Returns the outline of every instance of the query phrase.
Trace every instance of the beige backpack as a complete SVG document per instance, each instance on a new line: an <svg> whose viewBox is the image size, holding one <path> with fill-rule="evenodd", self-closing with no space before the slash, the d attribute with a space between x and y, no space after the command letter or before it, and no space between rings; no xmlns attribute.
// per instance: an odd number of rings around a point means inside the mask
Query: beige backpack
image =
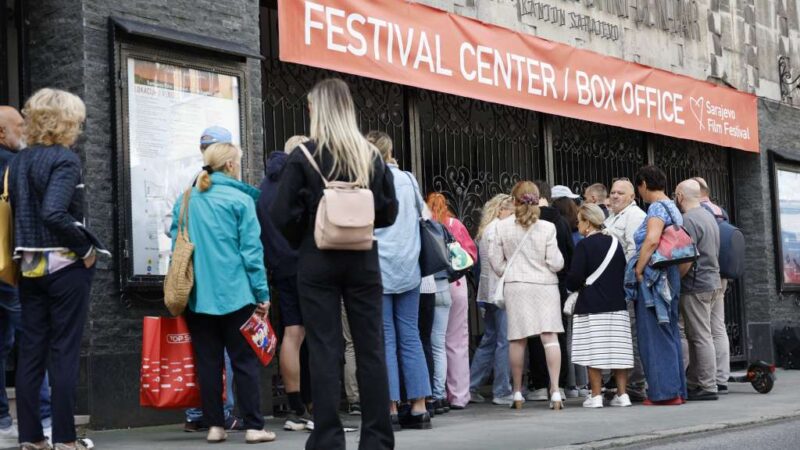
<svg viewBox="0 0 800 450"><path fill-rule="evenodd" d="M312 155L304 145L300 144L300 148L313 168L322 178L324 185L323 195L319 203L316 214L314 236L317 247L322 250L356 250L365 251L373 248L373 235L375 214L373 194L371 190L362 188L351 182L331 181L326 179Z"/></svg>

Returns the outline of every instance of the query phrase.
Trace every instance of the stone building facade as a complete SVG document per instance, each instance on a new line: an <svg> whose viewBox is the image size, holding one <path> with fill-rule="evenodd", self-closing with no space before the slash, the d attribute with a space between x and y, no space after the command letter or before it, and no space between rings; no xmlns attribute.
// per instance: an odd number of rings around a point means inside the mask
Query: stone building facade
<svg viewBox="0 0 800 450"><path fill-rule="evenodd" d="M366 111L363 124L395 130L399 161L435 172L421 175L424 188L482 194L451 197L460 213L470 216L490 190L491 179L502 189L506 173L476 172L458 161L443 167L428 164L442 129L448 130L450 138L465 129L475 130L491 120L499 125L483 135L490 142L478 152L510 151L509 157L530 160L531 171L516 175L549 177L552 184L609 182L612 175L630 176L637 166L651 161L669 168L671 179L696 175L692 167L704 167L713 177L725 204L731 208L748 241L748 269L735 300L737 311L728 331L742 347L741 359L771 356L771 340L749 324L800 325L800 294L781 293L777 282L771 160L774 151L800 162L800 90L782 92L778 72L778 56L786 56L795 76L800 73L800 8L795 0L451 0L420 0L430 6L553 41L726 86L757 95L761 149L758 155L510 108L494 108L479 102L347 75L359 103ZM0 66L7 62L7 73L0 73L0 103L20 104L28 94L46 85L78 93L86 102L88 115L84 134L77 146L85 168L88 225L109 243L120 239L117 158L114 55L111 18L126 19L179 32L223 39L262 55L266 60L244 57L248 92L249 143L245 179L254 185L262 178L264 153L282 147L282 139L303 129L303 89L328 72L280 63L276 53L275 0L140 0L123 2L108 0L0 0L6 3ZM100 259L84 342L78 413L90 415L94 429L181 421L180 414L138 408L139 368L142 316L165 314L158 297L123 292L117 254L113 260ZM592 149L610 141L629 150L622 154L596 154ZM271 371L264 371L265 410L271 410ZM549 174L538 167L546 157L556 158L556 170ZM178 50L203 56L207 50L172 43ZM455 108L464 113L441 125L443 113ZM391 111L385 124L369 122L384 110ZM502 133L513 134L514 148L508 151ZM605 173L593 172L591 166L605 164ZM576 170L559 169L559 164L582 166ZM283 116L289 108L298 125Z"/></svg>

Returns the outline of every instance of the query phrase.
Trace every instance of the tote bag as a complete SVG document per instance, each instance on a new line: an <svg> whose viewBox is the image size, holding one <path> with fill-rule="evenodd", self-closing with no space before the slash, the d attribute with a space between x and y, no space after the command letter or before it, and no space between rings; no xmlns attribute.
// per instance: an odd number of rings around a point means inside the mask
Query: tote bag
<svg viewBox="0 0 800 450"><path fill-rule="evenodd" d="M3 191L0 197L0 281L13 286L17 286L19 270L13 257L14 249L14 220L10 201L8 185L9 170L7 168L4 175L3 187Z"/></svg>
<svg viewBox="0 0 800 450"><path fill-rule="evenodd" d="M699 253L693 240L687 231L683 226L678 225L673 216L668 204L662 201L662 204L671 218L673 225L665 226L662 232L658 247L652 255L650 259L649 265L656 269L660 269L675 265L696 261L699 257Z"/></svg>
<svg viewBox="0 0 800 450"><path fill-rule="evenodd" d="M165 306L174 317L182 314L188 304L189 298L194 282L193 259L194 245L190 240L188 229L188 220L189 198L191 194L191 187L184 194L179 216L177 235L170 263L164 284L164 296Z"/></svg>
<svg viewBox="0 0 800 450"><path fill-rule="evenodd" d="M163 409L199 407L201 403L199 385L196 374L190 333L183 316L174 318L162 317L144 317L140 382L140 406Z"/></svg>

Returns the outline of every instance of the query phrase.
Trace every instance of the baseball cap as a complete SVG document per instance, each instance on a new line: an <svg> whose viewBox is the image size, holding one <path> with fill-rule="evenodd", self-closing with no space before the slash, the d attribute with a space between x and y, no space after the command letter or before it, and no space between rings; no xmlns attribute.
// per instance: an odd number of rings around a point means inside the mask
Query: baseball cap
<svg viewBox="0 0 800 450"><path fill-rule="evenodd" d="M213 126L204 130L201 138L200 145L205 145L205 146L218 143L231 143L232 139L231 133L226 129L222 127L218 126Z"/></svg>
<svg viewBox="0 0 800 450"><path fill-rule="evenodd" d="M561 185L554 185L551 190L551 196L553 199L565 197L572 199L575 199L579 197L579 195L573 193L567 186Z"/></svg>

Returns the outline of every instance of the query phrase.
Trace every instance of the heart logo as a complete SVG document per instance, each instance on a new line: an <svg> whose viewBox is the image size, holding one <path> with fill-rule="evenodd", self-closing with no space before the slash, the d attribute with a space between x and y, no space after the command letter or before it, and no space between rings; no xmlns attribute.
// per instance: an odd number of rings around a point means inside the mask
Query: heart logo
<svg viewBox="0 0 800 450"><path fill-rule="evenodd" d="M704 112L703 107L704 101L704 97L695 98L690 96L690 109L692 113L698 122L701 130L704 129L703 116Z"/></svg>

